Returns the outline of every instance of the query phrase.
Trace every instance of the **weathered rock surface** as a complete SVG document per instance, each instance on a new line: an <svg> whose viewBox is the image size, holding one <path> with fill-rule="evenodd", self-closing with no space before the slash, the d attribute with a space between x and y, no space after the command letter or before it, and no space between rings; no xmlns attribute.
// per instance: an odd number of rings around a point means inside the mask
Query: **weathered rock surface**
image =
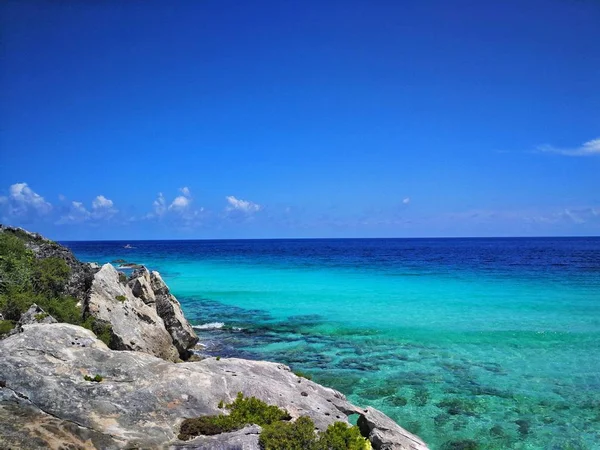
<svg viewBox="0 0 600 450"><path fill-rule="evenodd" d="M40 307L34 303L30 307L27 311L23 313L14 328L10 331L9 335L13 335L22 331L24 325L36 324L37 323L43 324L58 323L52 316L48 314Z"/></svg>
<svg viewBox="0 0 600 450"><path fill-rule="evenodd" d="M88 264L80 262L69 249L53 241L47 239L37 233L32 233L20 228L4 226L0 224L0 232L7 232L12 233L23 239L27 247L32 250L36 257L41 259L50 258L58 258L64 260L71 270L69 280L65 288L66 294L83 302L87 298L93 279L95 270Z"/></svg>
<svg viewBox="0 0 600 450"><path fill-rule="evenodd" d="M143 300L146 304L154 306L159 316L163 319L165 326L171 337L182 359L187 359L191 354L188 349L192 347L198 342L198 338L185 317L178 301L170 292L168 287L161 278L160 274L156 271L149 272L145 267L135 272L128 284L131 288L134 295Z"/></svg>
<svg viewBox="0 0 600 450"><path fill-rule="evenodd" d="M236 359L208 359L198 362L174 364L141 352L111 351L88 330L70 324L26 325L23 332L0 341L0 447L32 448L64 447L113 449L122 448L255 448L257 434L248 429L237 432L183 442L177 440L178 428L184 418L221 413L217 406L220 401L231 402L239 391L286 409L293 418L308 414L320 430L335 421L346 420L346 414L365 414L364 424L374 438L374 448L426 450L425 444L374 409L363 410L349 403L341 393L296 376L285 365ZM104 377L101 383L84 381L84 375ZM245 442L249 447L240 447Z"/></svg>
<svg viewBox="0 0 600 450"><path fill-rule="evenodd" d="M425 448L425 444L420 438L404 429L391 419L381 412L371 407L367 407L360 416L357 424L363 435L368 437L375 448L381 450L393 450L397 449L418 450Z"/></svg>
<svg viewBox="0 0 600 450"><path fill-rule="evenodd" d="M111 347L118 350L132 350L147 353L171 361L179 361L179 353L162 319L154 308L135 296L129 286L120 281L118 271L110 264L105 264L95 275L93 281L89 298L86 304L86 312L94 317L110 324L112 328L112 334Z"/></svg>
<svg viewBox="0 0 600 450"><path fill-rule="evenodd" d="M169 445L169 449L218 450L261 450L259 443L259 435L262 430L260 426L252 425L237 431L222 434L214 436L203 436L184 442L173 443Z"/></svg>

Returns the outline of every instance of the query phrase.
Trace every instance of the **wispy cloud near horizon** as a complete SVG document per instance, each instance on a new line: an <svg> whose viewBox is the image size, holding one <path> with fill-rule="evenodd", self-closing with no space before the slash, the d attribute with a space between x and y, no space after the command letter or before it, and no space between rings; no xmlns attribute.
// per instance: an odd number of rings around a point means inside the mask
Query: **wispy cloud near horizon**
<svg viewBox="0 0 600 450"><path fill-rule="evenodd" d="M551 145L544 145L538 146L537 150L538 152L559 154L560 155L577 157L586 156L600 156L600 138L597 138L584 143L581 146L573 148L565 148L555 147Z"/></svg>

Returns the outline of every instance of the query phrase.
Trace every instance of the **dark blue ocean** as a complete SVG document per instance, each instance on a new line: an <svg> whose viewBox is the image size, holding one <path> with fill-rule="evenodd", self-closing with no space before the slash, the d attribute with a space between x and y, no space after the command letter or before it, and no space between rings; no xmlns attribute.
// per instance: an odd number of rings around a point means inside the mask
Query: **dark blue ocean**
<svg viewBox="0 0 600 450"><path fill-rule="evenodd" d="M434 449L465 440L477 441L481 449L600 449L600 238L507 238L499 239L359 239L65 242L81 260L104 263L122 259L160 271L202 339L205 353L225 357L238 356L284 362L296 370L311 374L314 380L342 391L355 403L380 408L407 429L421 436Z"/></svg>

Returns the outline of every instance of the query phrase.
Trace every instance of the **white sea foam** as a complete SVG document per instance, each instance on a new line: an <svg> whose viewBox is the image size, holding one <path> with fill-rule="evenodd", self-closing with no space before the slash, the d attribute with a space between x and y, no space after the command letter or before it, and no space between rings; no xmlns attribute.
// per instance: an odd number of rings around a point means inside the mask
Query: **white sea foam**
<svg viewBox="0 0 600 450"><path fill-rule="evenodd" d="M221 329L225 324L222 322L210 322L212 323L208 323L200 325L194 325L193 328L196 329L200 330L217 329Z"/></svg>

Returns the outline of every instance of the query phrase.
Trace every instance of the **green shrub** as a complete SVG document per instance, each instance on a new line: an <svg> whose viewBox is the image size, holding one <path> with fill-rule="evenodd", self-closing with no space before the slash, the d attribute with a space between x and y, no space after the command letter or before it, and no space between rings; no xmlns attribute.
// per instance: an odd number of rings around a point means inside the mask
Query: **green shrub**
<svg viewBox="0 0 600 450"><path fill-rule="evenodd" d="M124 302L125 302L127 298L125 298L127 297L123 295L119 295L115 297L117 301Z"/></svg>
<svg viewBox="0 0 600 450"><path fill-rule="evenodd" d="M221 357L219 356L217 356L216 359L216 361L220 361Z"/></svg>
<svg viewBox="0 0 600 450"><path fill-rule="evenodd" d="M84 380L92 382L101 382L103 379L104 378L100 375L97 374L93 377L91 377L87 375L84 376Z"/></svg>
<svg viewBox="0 0 600 450"><path fill-rule="evenodd" d="M244 397L240 391L235 400L229 404L223 405L223 401L219 403L219 408L224 407L230 411L230 415L204 416L196 418L185 419L180 429L179 439L185 440L203 434L208 435L221 433L240 429L247 425L253 424L265 426L278 421L292 419L286 411L281 409L276 406L270 405L254 397Z"/></svg>
<svg viewBox="0 0 600 450"><path fill-rule="evenodd" d="M325 432L321 433L317 442L315 449L318 450L365 450L371 448L370 442L362 436L357 426L350 426L343 422L335 422L327 428Z"/></svg>
<svg viewBox="0 0 600 450"><path fill-rule="evenodd" d="M36 260L33 270L33 279L34 289L38 292L46 293L53 296L58 296L63 292L68 280L70 273L70 268L63 259L51 257L43 259Z"/></svg>
<svg viewBox="0 0 600 450"><path fill-rule="evenodd" d="M294 422L277 422L264 427L259 437L259 443L264 450L316 450L317 438L313 421L309 418L304 416L299 418Z"/></svg>
<svg viewBox="0 0 600 450"><path fill-rule="evenodd" d="M200 435L214 435L232 431L242 428L242 427L237 426L229 416L223 415L213 416L203 416L196 418L185 419L182 423L178 437L181 440L187 440Z"/></svg>
<svg viewBox="0 0 600 450"><path fill-rule="evenodd" d="M230 416L234 419L236 423L245 425L250 424L254 424L262 426L281 420L290 420L291 418L287 411L283 410L278 407L273 405L269 405L262 401L254 397L244 397L240 391L233 403L224 406L230 410Z"/></svg>
<svg viewBox="0 0 600 450"><path fill-rule="evenodd" d="M6 334L11 331L14 327L14 323L12 321L8 320L0 320L0 336Z"/></svg>
<svg viewBox="0 0 600 450"><path fill-rule="evenodd" d="M300 417L294 422L288 422L291 418L287 411L266 403L254 397L246 397L240 392L231 404L223 405L223 400L219 404L219 408L226 407L230 412L229 416L224 414L185 419L180 428L179 439L186 440L202 435L213 435L238 430L248 425L255 424L261 426L263 430L259 437L259 443L264 450L366 450L371 449L370 441L361 436L358 426L350 426L342 422L337 422L329 426L325 432L316 434L314 423L309 417Z"/></svg>
<svg viewBox="0 0 600 450"><path fill-rule="evenodd" d="M123 284L127 284L128 280L128 277L122 272L118 272L119 282Z"/></svg>

